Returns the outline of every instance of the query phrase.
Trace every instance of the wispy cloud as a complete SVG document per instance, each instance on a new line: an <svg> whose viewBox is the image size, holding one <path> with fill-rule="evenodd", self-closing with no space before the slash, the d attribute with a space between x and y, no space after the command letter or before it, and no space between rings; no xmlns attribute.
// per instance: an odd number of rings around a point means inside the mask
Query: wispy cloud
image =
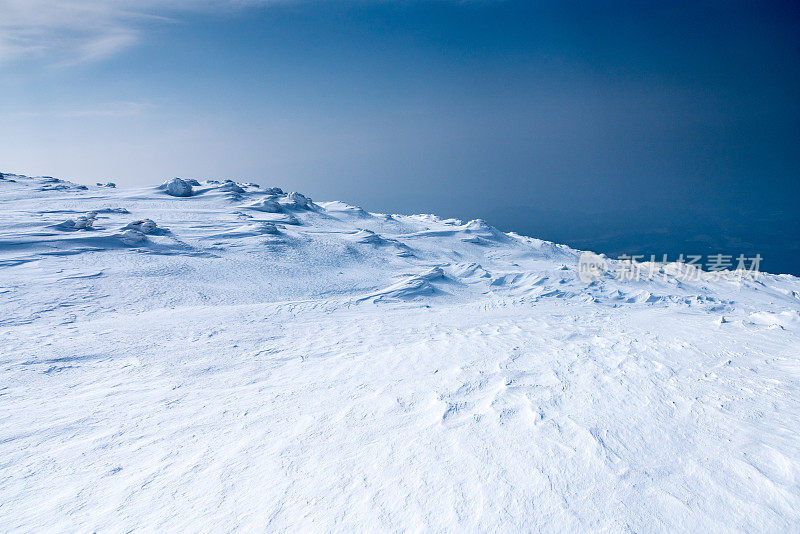
<svg viewBox="0 0 800 534"><path fill-rule="evenodd" d="M11 61L38 59L56 67L65 67L106 59L136 44L153 24L174 22L191 12L219 13L255 7L304 2L327 2L333 0L0 0L0 66ZM451 0L461 2L469 0Z"/></svg>
<svg viewBox="0 0 800 534"><path fill-rule="evenodd" d="M270 0L253 1L229 0L0 0L0 64L16 60L42 59L52 65L64 67L108 58L137 43L148 26L154 23L175 20L180 14L192 11L212 11L220 9L233 9L255 4L269 4Z"/></svg>

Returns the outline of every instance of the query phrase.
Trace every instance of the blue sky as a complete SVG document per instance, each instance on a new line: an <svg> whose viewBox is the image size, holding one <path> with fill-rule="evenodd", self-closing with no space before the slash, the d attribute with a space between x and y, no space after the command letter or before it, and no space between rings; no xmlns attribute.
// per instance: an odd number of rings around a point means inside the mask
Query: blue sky
<svg viewBox="0 0 800 534"><path fill-rule="evenodd" d="M376 210L407 212L434 211L446 216L483 217L503 228L567 242L635 250L655 242L680 248L709 228L712 248L777 250L781 269L800 269L796 230L800 161L800 15L794 2L688 2L340 1L0 0L0 171L61 176L83 182L111 179L122 185L153 184L171 176L240 178L301 191L319 199L340 199ZM619 239L641 232L633 244ZM652 232L669 237L660 243Z"/></svg>

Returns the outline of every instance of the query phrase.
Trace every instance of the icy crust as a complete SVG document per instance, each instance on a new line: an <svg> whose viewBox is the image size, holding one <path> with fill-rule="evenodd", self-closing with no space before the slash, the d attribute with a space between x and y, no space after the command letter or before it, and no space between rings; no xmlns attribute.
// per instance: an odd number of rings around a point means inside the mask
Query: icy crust
<svg viewBox="0 0 800 534"><path fill-rule="evenodd" d="M81 185L53 178L1 174L0 193L0 531L553 531L794 531L800 520L800 281L795 276L695 273L687 280L677 264L644 264L637 280L622 280L605 271L586 283L578 274L579 250L495 229L485 221L375 213L340 202L315 202L304 195L242 181L181 179L142 189Z"/></svg>

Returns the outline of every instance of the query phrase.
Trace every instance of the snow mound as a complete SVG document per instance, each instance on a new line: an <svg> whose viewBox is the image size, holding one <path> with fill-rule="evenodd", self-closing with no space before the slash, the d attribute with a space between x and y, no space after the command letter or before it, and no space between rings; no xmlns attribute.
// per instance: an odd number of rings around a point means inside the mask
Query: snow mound
<svg viewBox="0 0 800 534"><path fill-rule="evenodd" d="M132 246L141 244L147 241L147 236L142 232L137 230L131 229L127 229L122 232L120 236L120 240L126 245Z"/></svg>
<svg viewBox="0 0 800 534"><path fill-rule="evenodd" d="M86 215L78 217L75 219L69 219L54 226L62 230L90 230L92 227L97 217L97 212L88 212Z"/></svg>
<svg viewBox="0 0 800 534"><path fill-rule="evenodd" d="M276 201L275 197L267 197L242 207L249 209L269 213L278 213L282 211L281 205Z"/></svg>
<svg viewBox="0 0 800 534"><path fill-rule="evenodd" d="M800 312L785 310L777 313L764 311L751 313L748 318L751 324L764 326L768 327L785 329L800 324Z"/></svg>
<svg viewBox="0 0 800 534"><path fill-rule="evenodd" d="M231 180L225 180L222 185L218 189L221 191L235 193L240 194L245 193L245 189L238 184Z"/></svg>
<svg viewBox="0 0 800 534"><path fill-rule="evenodd" d="M390 241L371 231L365 229L361 229L354 234L353 238L356 242L368 244L379 245L386 245Z"/></svg>
<svg viewBox="0 0 800 534"><path fill-rule="evenodd" d="M398 300L415 300L421 297L431 296L441 291L431 282L446 280L446 275L441 267L436 266L422 273L405 277L404 279L386 288L359 299L360 301L371 300L376 302Z"/></svg>
<svg viewBox="0 0 800 534"><path fill-rule="evenodd" d="M483 219L475 219L468 222L464 225L464 231L469 234L473 234L477 237L481 237L485 239L489 239L497 241L507 240L508 236L494 227L489 225Z"/></svg>
<svg viewBox="0 0 800 534"><path fill-rule="evenodd" d="M285 207L290 209L307 210L314 208L314 205L311 199L297 192L292 192L281 199L281 204Z"/></svg>
<svg viewBox="0 0 800 534"><path fill-rule="evenodd" d="M208 238L216 240L227 239L233 239L253 237L278 234L280 233L276 225L269 222L263 222L255 224L247 224L236 227L226 231L209 235Z"/></svg>
<svg viewBox="0 0 800 534"><path fill-rule="evenodd" d="M154 234L160 231L162 229L159 229L155 222L150 219L145 219L141 220L137 220L130 223L123 227L123 230L134 230L146 235L149 234Z"/></svg>
<svg viewBox="0 0 800 534"><path fill-rule="evenodd" d="M457 264L452 267L452 271L455 276L461 279L469 279L473 278L480 279L489 279L492 275L478 263L474 262L466 264Z"/></svg>
<svg viewBox="0 0 800 534"><path fill-rule="evenodd" d="M344 215L359 218L369 218L373 216L362 208L357 206L353 206L339 201L332 201L330 202L325 202L321 204L326 211L337 215Z"/></svg>
<svg viewBox="0 0 800 534"><path fill-rule="evenodd" d="M192 196L193 192L192 185L189 181L178 178L174 178L166 182L162 187L166 193L172 196L179 197L187 197ZM198 183L195 180L194 183Z"/></svg>

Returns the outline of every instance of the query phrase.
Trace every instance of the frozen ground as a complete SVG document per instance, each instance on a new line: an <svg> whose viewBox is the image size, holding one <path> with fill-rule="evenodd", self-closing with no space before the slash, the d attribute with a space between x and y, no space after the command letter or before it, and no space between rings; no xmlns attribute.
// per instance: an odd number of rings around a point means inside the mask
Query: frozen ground
<svg viewBox="0 0 800 534"><path fill-rule="evenodd" d="M5 174L0 181L0 525L3 532L256 531L510 531L798 531L800 519L800 279L786 275L679 280L667 264L639 281L620 281L608 274L588 285L577 278L578 252L566 247L498 231L480 221L375 214L337 202L315 203L300 195L234 182L170 183L158 188L126 190Z"/></svg>

